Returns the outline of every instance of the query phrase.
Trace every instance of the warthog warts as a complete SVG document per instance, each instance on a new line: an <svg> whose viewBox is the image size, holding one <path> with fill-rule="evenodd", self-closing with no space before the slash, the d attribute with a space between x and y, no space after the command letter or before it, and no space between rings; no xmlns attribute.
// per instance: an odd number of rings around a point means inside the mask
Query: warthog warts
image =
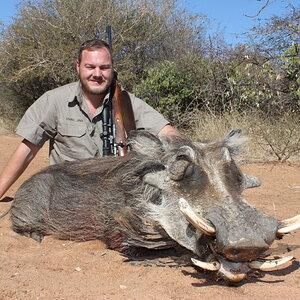
<svg viewBox="0 0 300 300"><path fill-rule="evenodd" d="M294 258L291 257L270 261L259 260L276 238L300 226L300 215L286 221L279 221L258 211L243 198L242 192L250 184L233 159L234 155L238 154L240 145L243 141L240 130L234 130L222 138L208 143L194 142L184 137L168 137L160 139L147 132L136 132L131 141L131 151L124 157L107 157L99 159L90 159L51 166L34 175L22 185L16 194L11 211L12 227L14 231L41 241L44 235L53 235L61 239L69 239L81 241L95 239L105 241L109 248L128 253L134 248L145 248L158 250L172 248L186 249L194 264L207 270L216 271L223 277L231 281L239 281L245 278L251 269L269 270Z"/></svg>

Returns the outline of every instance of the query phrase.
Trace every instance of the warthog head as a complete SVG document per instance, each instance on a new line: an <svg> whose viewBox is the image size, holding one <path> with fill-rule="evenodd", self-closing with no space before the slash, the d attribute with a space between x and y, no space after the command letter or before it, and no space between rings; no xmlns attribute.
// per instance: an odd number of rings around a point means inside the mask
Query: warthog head
<svg viewBox="0 0 300 300"><path fill-rule="evenodd" d="M146 217L156 220L164 229L168 235L182 246L190 250L200 258L205 254L211 253L206 261L192 259L194 264L206 269L218 271L226 278L232 281L239 281L246 277L247 272L253 268L266 270L292 259L292 257L285 258L275 261L261 262L257 260L269 247L278 235L290 230L285 226L296 223L295 227L299 226L299 216L289 222L279 222L273 218L260 212L252 206L243 198L242 193L247 184L246 178L236 164L232 157L239 153L239 147L244 139L241 135L241 130L234 130L222 139L209 143L197 143L176 139L162 141L142 134L136 136L133 142L133 149L145 157L155 157L155 166L147 168L143 176L143 182L148 186L145 190L151 197L156 196L145 202ZM157 157L160 157L160 168L158 162Z"/></svg>

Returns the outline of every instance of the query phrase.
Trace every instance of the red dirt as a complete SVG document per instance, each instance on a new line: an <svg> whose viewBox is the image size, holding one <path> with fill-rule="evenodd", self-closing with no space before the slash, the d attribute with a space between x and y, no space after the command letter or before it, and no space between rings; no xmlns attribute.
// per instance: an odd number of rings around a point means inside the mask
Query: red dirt
<svg viewBox="0 0 300 300"><path fill-rule="evenodd" d="M234 287L212 280L210 275L190 267L179 268L134 266L125 262L125 258L117 252L107 249L101 241L84 242L84 243L56 240L51 237L46 237L43 242L39 244L30 239L18 235L11 230L9 217L7 216L0 220L0 299L132 299L223 299L263 300L272 299L300 299L300 272L299 268L300 252L300 230L274 243L273 247L279 254L291 250L287 255L292 255L297 259L286 268L279 271L267 272L262 275L249 278ZM245 191L245 198L256 207L268 214L280 219L287 218L300 213L300 164L260 163L241 167L246 173L256 175L262 179L264 183L261 187ZM24 174L8 192L6 197L13 197L19 185L28 177L48 164L47 149L43 148ZM8 158L20 139L12 136L0 136L0 170L2 170ZM0 209L1 213L10 206L10 202L0 202Z"/></svg>

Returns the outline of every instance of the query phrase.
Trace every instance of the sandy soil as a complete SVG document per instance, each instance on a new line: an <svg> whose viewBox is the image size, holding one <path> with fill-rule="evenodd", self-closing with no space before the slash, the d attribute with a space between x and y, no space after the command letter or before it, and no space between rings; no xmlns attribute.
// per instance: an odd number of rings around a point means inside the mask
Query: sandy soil
<svg viewBox="0 0 300 300"><path fill-rule="evenodd" d="M117 252L107 249L101 241L94 241L81 243L57 240L47 236L41 244L29 239L18 235L11 230L9 215L0 220L0 299L212 299L216 300L223 299L262 299L300 299L300 271L299 267L300 255L300 231L287 236L283 239L275 242L272 248L279 253L290 252L285 255L292 255L297 259L283 270L264 273L246 280L234 287L212 280L211 275L190 267L173 268L167 267L154 267L134 266L125 262L125 258ZM300 164L290 164L266 163L242 166L245 172L258 176L263 180L263 185L258 188L246 190L245 196L251 203L264 212L279 219L286 218L300 213ZM9 197L13 198L15 192L19 185L32 174L48 164L46 147L38 155L25 173L9 191L0 204L1 213L10 206ZM15 137L6 136L0 136L0 171L20 139Z"/></svg>

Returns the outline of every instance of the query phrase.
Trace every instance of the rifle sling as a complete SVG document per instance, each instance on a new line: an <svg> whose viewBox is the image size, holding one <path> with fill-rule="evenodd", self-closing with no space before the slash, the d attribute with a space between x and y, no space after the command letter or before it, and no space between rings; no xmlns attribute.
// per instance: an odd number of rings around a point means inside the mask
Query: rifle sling
<svg viewBox="0 0 300 300"><path fill-rule="evenodd" d="M122 112L123 120L124 125L127 136L129 135L130 131L135 130L136 130L136 126L135 121L134 114L131 101L129 95L126 91L123 90L120 94L122 108Z"/></svg>

